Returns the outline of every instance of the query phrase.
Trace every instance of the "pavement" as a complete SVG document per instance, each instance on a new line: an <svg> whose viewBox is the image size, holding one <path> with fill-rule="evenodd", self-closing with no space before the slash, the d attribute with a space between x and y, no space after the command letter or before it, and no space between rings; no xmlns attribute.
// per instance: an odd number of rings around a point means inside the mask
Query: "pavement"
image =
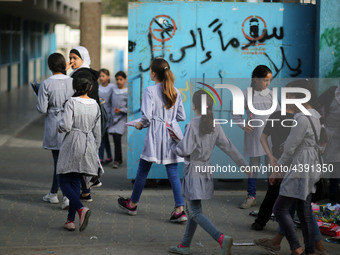
<svg viewBox="0 0 340 255"><path fill-rule="evenodd" d="M42 201L42 197L49 192L52 179L53 167L52 152L42 149L42 142L44 122L43 116L37 113L35 107L36 98L29 87L24 86L9 93L0 94L0 237L0 255L14 255L18 254L41 255L45 254L88 255L166 254L169 246L178 244L184 232L185 224L174 224L169 222L170 214L174 203L171 189L167 183L144 189L138 208L138 216L129 216L120 210L117 204L117 197L122 196L130 196L133 187L131 181L126 178L126 164L118 169L113 169L108 165L104 166L105 172L102 178L103 186L92 190L93 203L85 203L92 211L88 227L84 232L75 231L70 233L62 228L68 212L60 209L60 204L52 204ZM225 181L215 180L215 199L203 202L203 210L206 216L225 234L231 235L237 243L248 243L258 238L274 236L278 223L272 221L268 223L264 230L259 232L251 230L250 226L255 219L248 214L253 210L257 210L265 194L266 182L261 179L258 184L258 205L250 209L242 210L237 207L245 197L246 181ZM191 246L191 254L220 254L219 246L208 234L198 227ZM269 253L256 246L234 246L231 254L242 255L260 255ZM325 246L329 250L329 254L339 254L339 245L325 242ZM281 247L281 254L290 254L288 243L284 240ZM127 146L125 137L123 144L125 155ZM303 242L301 230L297 230L302 244ZM59 201L63 197L59 191Z"/></svg>

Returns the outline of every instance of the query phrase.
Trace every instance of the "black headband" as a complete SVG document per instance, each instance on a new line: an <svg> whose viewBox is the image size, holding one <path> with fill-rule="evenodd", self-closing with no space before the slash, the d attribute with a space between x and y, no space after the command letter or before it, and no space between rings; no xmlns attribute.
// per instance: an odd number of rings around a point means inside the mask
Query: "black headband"
<svg viewBox="0 0 340 255"><path fill-rule="evenodd" d="M73 53L80 57L82 60L82 58L78 50L74 49L73 49L69 52L72 53Z"/></svg>

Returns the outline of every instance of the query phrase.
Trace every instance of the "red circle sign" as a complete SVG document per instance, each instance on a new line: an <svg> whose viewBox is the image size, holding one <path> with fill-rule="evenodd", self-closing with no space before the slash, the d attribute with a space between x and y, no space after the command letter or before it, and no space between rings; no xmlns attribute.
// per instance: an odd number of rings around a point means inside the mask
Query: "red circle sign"
<svg viewBox="0 0 340 255"><path fill-rule="evenodd" d="M170 16L166 15L158 15L152 19L150 23L149 30L150 33L154 39L160 42L164 42L170 40L175 34L177 28L175 22Z"/></svg>
<svg viewBox="0 0 340 255"><path fill-rule="evenodd" d="M253 41L257 41L261 39L265 36L267 28L266 23L263 18L262 18L258 16L252 16L254 15L247 17L242 24L242 31L245 37L250 40ZM252 31L251 33L250 31L250 35L247 34L244 29L245 24L249 19L250 21L251 22L262 21L263 25L263 32L261 35L257 35L257 37L255 32L253 36L251 35ZM253 26L249 25L254 28L258 30L259 25L258 24ZM254 36L255 34L255 38Z"/></svg>

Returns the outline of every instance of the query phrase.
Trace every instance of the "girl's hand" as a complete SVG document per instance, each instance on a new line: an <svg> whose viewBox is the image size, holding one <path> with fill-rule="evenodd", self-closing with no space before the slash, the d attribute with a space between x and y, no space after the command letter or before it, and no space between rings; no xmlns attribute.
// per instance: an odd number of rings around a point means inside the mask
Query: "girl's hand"
<svg viewBox="0 0 340 255"><path fill-rule="evenodd" d="M119 113L121 110L118 108L114 108L114 111L115 113Z"/></svg>
<svg viewBox="0 0 340 255"><path fill-rule="evenodd" d="M278 166L277 163L277 159L273 156L269 158L270 160L270 165L273 167Z"/></svg>
<svg viewBox="0 0 340 255"><path fill-rule="evenodd" d="M141 130L143 127L141 122L139 120L139 122L135 124L135 128L139 130Z"/></svg>
<svg viewBox="0 0 340 255"><path fill-rule="evenodd" d="M272 185L278 184L282 182L282 178L280 177L280 173L274 172L270 175L269 180L270 185L271 185L274 186Z"/></svg>
<svg viewBox="0 0 340 255"><path fill-rule="evenodd" d="M66 62L66 71L68 71L72 66L70 62Z"/></svg>
<svg viewBox="0 0 340 255"><path fill-rule="evenodd" d="M250 134L251 133L254 131L253 127L252 127L248 125L246 125L243 129L245 132Z"/></svg>

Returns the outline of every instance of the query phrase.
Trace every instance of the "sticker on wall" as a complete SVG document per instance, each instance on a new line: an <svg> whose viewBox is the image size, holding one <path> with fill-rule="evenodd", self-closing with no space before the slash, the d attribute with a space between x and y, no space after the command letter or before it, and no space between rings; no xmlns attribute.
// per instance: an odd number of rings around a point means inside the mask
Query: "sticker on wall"
<svg viewBox="0 0 340 255"><path fill-rule="evenodd" d="M177 28L175 22L170 16L166 15L159 15L155 17L154 17L150 23L149 30L150 33L154 39L160 42L162 42L169 41L175 34Z"/></svg>
<svg viewBox="0 0 340 255"><path fill-rule="evenodd" d="M249 16L243 21L242 26L242 31L245 37L249 40L254 41L258 41L262 39L266 34L267 26L265 20L258 16Z"/></svg>

